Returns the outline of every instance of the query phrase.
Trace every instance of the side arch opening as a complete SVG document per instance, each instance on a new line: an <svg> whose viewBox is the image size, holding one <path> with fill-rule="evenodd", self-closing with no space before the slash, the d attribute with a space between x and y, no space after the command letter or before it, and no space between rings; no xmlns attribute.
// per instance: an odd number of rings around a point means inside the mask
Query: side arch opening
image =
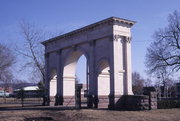
<svg viewBox="0 0 180 121"><path fill-rule="evenodd" d="M50 97L55 97L57 93L57 73L55 69L54 68L51 72L50 79L50 88L49 93Z"/></svg>
<svg viewBox="0 0 180 121"><path fill-rule="evenodd" d="M98 107L101 108L108 108L109 102L110 86L110 69L109 64L107 60L101 60L98 65L98 74L97 78L98 82L98 96L99 102Z"/></svg>

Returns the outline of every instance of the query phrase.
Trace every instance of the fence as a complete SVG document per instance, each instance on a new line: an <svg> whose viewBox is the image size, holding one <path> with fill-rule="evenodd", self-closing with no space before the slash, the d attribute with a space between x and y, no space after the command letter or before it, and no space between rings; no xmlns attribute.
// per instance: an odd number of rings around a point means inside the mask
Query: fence
<svg viewBox="0 0 180 121"><path fill-rule="evenodd" d="M43 98L24 98L23 100L20 98L0 98L0 106L10 104L14 105L18 104L22 104L23 102L23 105L42 105L43 103Z"/></svg>

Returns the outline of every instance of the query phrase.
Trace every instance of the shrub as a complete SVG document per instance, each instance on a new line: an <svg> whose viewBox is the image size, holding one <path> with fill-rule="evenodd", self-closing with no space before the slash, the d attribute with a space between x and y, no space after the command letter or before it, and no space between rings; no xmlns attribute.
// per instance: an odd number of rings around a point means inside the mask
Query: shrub
<svg viewBox="0 0 180 121"><path fill-rule="evenodd" d="M180 108L180 100L164 100L162 101L158 101L158 109L162 109L175 108Z"/></svg>

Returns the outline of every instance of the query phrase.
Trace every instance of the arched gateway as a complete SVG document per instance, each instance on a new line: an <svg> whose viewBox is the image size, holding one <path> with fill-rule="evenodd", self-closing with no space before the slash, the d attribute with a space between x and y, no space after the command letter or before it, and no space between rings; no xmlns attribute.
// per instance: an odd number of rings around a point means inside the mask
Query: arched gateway
<svg viewBox="0 0 180 121"><path fill-rule="evenodd" d="M131 34L130 30L132 26L135 22L115 17L112 17L101 21L84 27L68 33L48 40L41 43L45 46L45 59L46 67L45 65L46 72L46 76L45 87L47 91L46 94L52 101L52 97L56 97L55 99L57 105L66 105L74 99L75 93L75 73L77 62L81 55L85 55L87 62L87 94L88 106L91 107L96 100L99 106L103 105L104 102L108 103L109 107L113 108L119 98L123 95L132 95L131 68Z"/></svg>

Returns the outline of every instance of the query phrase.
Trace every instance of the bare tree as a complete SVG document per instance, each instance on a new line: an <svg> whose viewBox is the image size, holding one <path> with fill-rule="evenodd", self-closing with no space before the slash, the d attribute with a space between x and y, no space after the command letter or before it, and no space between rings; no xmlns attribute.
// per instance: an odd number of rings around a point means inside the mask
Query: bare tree
<svg viewBox="0 0 180 121"><path fill-rule="evenodd" d="M146 78L148 79L145 79L144 86L147 87L151 87L152 85L152 80L150 78Z"/></svg>
<svg viewBox="0 0 180 121"><path fill-rule="evenodd" d="M0 45L0 81L5 83L6 82L11 81L13 76L12 75L11 68L15 61L15 58L12 53L10 49L9 49L5 46L1 44Z"/></svg>
<svg viewBox="0 0 180 121"><path fill-rule="evenodd" d="M176 71L176 72L180 70L180 13L176 11L174 11L174 13L169 15L168 18L168 26L162 29L160 29L154 33L154 40L151 44L149 48L147 50L146 59L145 63L149 73L156 73L156 71L162 68L168 68L172 70L172 71Z"/></svg>
<svg viewBox="0 0 180 121"><path fill-rule="evenodd" d="M139 95L143 94L143 89L145 80L142 78L138 72L133 72L132 75L132 89L135 95Z"/></svg>
<svg viewBox="0 0 180 121"><path fill-rule="evenodd" d="M25 59L25 64L23 65L21 70L22 70L26 69L31 70L32 74L31 73L31 78L36 82L45 81L45 67L44 50L44 46L40 43L45 40L46 40L51 37L53 37L59 35L63 33L62 31L60 32L52 32L54 33L48 32L43 29L38 28L37 25L30 23L26 21L21 21L20 24L20 32L22 36L23 40L23 45L24 46L20 45L16 47L16 51L21 57Z"/></svg>
<svg viewBox="0 0 180 121"><path fill-rule="evenodd" d="M4 92L8 91L10 84L13 78L13 74L12 73L11 68L15 61L15 58L12 53L10 49L5 46L1 44L0 45L0 82L4 83L3 84L3 86ZM6 94L4 93L5 100L6 102Z"/></svg>
<svg viewBox="0 0 180 121"><path fill-rule="evenodd" d="M158 79L156 83L157 87L161 88L159 90L163 92L160 92L164 94L162 94L164 98L165 97L168 97L168 89L171 88L174 82L173 83L172 72L167 70L167 68L163 68L159 69L157 72L156 70L156 74L153 75L157 76ZM163 87L163 91L162 91L161 87L162 89Z"/></svg>
<svg viewBox="0 0 180 121"><path fill-rule="evenodd" d="M42 45L40 44L42 40L46 39L45 38L44 31L39 29L34 25L24 21L20 23L20 26L21 32L23 39L23 45L17 46L16 51L21 57L25 58L26 61L22 68L22 70L26 68L31 68L32 73L31 77L37 82L46 80L45 79L44 74L45 73L44 70L45 61L44 60L44 49Z"/></svg>

